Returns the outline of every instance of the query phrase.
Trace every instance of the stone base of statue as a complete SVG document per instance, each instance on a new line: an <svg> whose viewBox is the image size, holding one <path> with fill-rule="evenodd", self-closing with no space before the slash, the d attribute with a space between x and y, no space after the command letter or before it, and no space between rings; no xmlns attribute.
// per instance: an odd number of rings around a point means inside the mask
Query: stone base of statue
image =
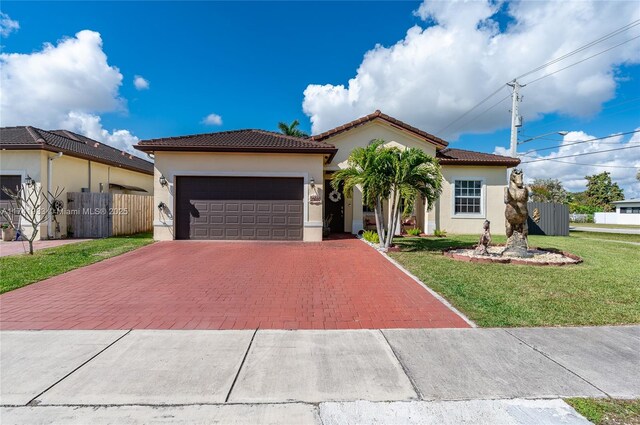
<svg viewBox="0 0 640 425"><path fill-rule="evenodd" d="M528 251L528 245L526 237L520 232L514 231L511 237L509 237L507 241L505 250L500 254L504 257L521 258L529 258L533 257L533 253Z"/></svg>

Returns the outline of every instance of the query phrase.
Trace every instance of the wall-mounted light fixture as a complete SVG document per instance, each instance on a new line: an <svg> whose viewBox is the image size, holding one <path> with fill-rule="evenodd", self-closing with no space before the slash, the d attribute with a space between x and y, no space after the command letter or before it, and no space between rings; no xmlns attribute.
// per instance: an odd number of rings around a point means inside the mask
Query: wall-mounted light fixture
<svg viewBox="0 0 640 425"><path fill-rule="evenodd" d="M25 179L25 184L29 187L33 187L35 183L34 179L27 175Z"/></svg>
<svg viewBox="0 0 640 425"><path fill-rule="evenodd" d="M309 182L309 184L311 188L315 188L315 181L313 177L312 177Z"/></svg>
<svg viewBox="0 0 640 425"><path fill-rule="evenodd" d="M168 181L167 180L164 176L165 175L161 175L159 178L159 183L160 183L162 187L164 187L168 185Z"/></svg>
<svg viewBox="0 0 640 425"><path fill-rule="evenodd" d="M158 208L160 211L164 211L167 207L167 205L163 202L162 201L158 204Z"/></svg>

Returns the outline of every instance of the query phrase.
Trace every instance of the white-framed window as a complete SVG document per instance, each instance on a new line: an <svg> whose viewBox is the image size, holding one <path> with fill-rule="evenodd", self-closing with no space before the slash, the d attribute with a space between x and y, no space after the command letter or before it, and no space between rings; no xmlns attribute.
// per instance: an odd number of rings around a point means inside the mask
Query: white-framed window
<svg viewBox="0 0 640 425"><path fill-rule="evenodd" d="M620 213L623 214L640 214L640 207L620 207Z"/></svg>
<svg viewBox="0 0 640 425"><path fill-rule="evenodd" d="M484 212L484 182L479 179L455 179L454 184L453 209L453 216L483 216Z"/></svg>

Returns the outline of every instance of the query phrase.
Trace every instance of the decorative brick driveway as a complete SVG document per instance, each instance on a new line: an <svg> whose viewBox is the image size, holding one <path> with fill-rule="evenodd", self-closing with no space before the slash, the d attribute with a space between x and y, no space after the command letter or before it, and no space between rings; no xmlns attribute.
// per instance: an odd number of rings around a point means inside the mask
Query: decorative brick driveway
<svg viewBox="0 0 640 425"><path fill-rule="evenodd" d="M358 240L346 239L312 243L200 242L182 241L162 242L7 293L0 296L0 329L251 329L255 328L310 329L468 327L466 322L374 250Z"/></svg>

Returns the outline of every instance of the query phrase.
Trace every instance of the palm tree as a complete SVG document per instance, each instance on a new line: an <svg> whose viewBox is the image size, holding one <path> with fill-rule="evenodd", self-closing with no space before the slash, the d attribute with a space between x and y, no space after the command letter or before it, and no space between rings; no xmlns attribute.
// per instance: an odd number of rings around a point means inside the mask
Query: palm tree
<svg viewBox="0 0 640 425"><path fill-rule="evenodd" d="M390 189L389 170L384 168L390 163L386 157L387 151L382 147L384 140L375 140L365 148L359 147L354 149L349 156L347 168L339 170L334 174L331 184L336 191L343 184L343 191L350 198L356 185L361 191L364 204L373 208L376 220L376 227L380 242L380 246L384 247L384 238L385 232L382 208L382 201Z"/></svg>
<svg viewBox="0 0 640 425"><path fill-rule="evenodd" d="M377 229L381 249L390 247L401 213L409 213L418 196L424 198L430 209L441 193L442 179L439 165L435 158L416 148L401 149L384 147L384 140L376 140L366 147L354 149L349 157L347 167L335 173L331 183L335 189L344 184L344 192L349 196L357 185L363 193L363 203L374 208ZM388 199L390 211L388 223L385 223L382 205ZM403 204L405 211L400 211Z"/></svg>
<svg viewBox="0 0 640 425"><path fill-rule="evenodd" d="M294 120L290 125L284 122L279 122L278 126L281 132L286 135L303 138L309 138L308 134L302 131L297 128L300 124L298 120Z"/></svg>
<svg viewBox="0 0 640 425"><path fill-rule="evenodd" d="M391 244L400 216L410 213L418 197L424 199L429 210L438 198L442 190L442 177L439 164L436 159L417 148L410 148L402 150L392 147L390 158L391 163L389 168L392 170L390 200L390 221L384 247L388 248ZM402 212L401 205L405 205Z"/></svg>

